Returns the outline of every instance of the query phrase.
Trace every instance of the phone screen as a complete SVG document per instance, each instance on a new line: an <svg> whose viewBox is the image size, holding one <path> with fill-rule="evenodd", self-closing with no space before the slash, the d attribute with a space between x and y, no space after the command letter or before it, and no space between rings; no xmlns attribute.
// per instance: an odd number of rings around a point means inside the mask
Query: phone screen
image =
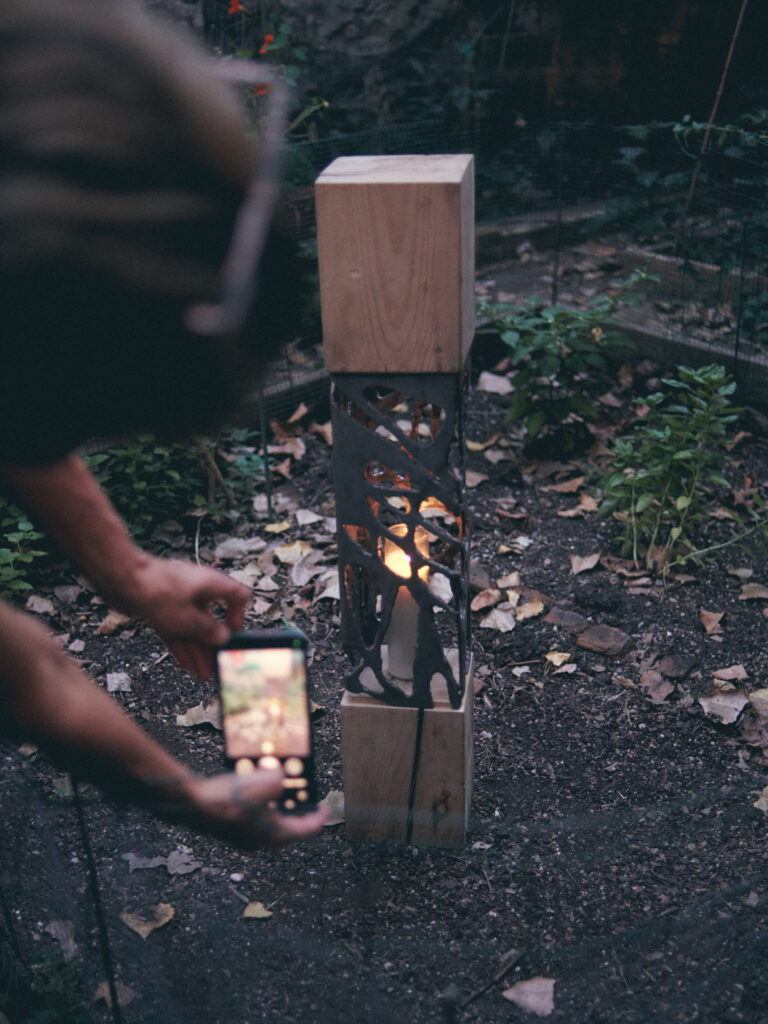
<svg viewBox="0 0 768 1024"><path fill-rule="evenodd" d="M303 650L290 647L265 647L244 649L222 649L217 653L226 755L233 760L271 755L278 758L296 757L307 758L312 754L306 691L306 670Z"/></svg>

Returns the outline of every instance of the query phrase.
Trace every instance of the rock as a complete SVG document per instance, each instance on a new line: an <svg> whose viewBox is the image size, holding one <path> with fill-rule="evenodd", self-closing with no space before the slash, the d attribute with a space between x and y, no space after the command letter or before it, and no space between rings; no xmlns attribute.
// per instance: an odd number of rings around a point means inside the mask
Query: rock
<svg viewBox="0 0 768 1024"><path fill-rule="evenodd" d="M587 629L589 624L587 619L578 613L567 609L562 608L555 606L542 621L549 624L558 626L570 632L582 632Z"/></svg>
<svg viewBox="0 0 768 1024"><path fill-rule="evenodd" d="M469 581L472 592L478 593L491 587L491 581L488 572L477 562L471 559Z"/></svg>
<svg viewBox="0 0 768 1024"><path fill-rule="evenodd" d="M599 654L604 654L610 657L618 657L629 649L632 645L632 640L629 635L616 628L603 625L594 625L577 637L576 645Z"/></svg>

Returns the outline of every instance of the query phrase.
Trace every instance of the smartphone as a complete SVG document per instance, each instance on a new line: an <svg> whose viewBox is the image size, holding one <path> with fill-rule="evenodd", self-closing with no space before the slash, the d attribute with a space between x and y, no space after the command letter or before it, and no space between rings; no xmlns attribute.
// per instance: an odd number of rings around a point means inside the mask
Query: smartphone
<svg viewBox="0 0 768 1024"><path fill-rule="evenodd" d="M307 638L300 632L292 630L233 633L228 644L216 651L216 668L221 697L222 719L226 758L236 772L244 774L262 767L282 767L284 772L283 791L275 806L283 813L300 814L316 808L317 800L307 678Z"/></svg>

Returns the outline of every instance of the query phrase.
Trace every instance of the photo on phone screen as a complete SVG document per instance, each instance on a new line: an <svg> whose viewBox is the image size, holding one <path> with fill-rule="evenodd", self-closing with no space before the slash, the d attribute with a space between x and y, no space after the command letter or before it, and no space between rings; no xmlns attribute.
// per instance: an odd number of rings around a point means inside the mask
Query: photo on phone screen
<svg viewBox="0 0 768 1024"><path fill-rule="evenodd" d="M282 795L276 805L285 813L302 813L314 807L317 802L307 686L306 639L302 634L290 631L234 634L229 645L217 651L216 661L221 700L225 753L237 773L250 772L257 768L282 767L284 774Z"/></svg>
<svg viewBox="0 0 768 1024"><path fill-rule="evenodd" d="M290 756L309 757L311 752L309 722L307 710L305 661L303 650L289 647L226 649L218 652L218 662L226 753L232 760L270 755L283 759Z"/></svg>

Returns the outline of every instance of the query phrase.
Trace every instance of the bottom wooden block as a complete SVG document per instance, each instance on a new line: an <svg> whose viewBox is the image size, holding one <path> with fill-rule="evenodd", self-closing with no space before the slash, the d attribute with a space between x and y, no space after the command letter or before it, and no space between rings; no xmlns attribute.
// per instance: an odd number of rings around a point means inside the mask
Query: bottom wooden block
<svg viewBox="0 0 768 1024"><path fill-rule="evenodd" d="M473 674L471 665L462 706L454 710L446 700L429 709L392 707L367 696L345 693L341 705L341 725L346 833L348 838L361 841L394 840L426 846L459 847L465 844L472 790L473 718Z"/></svg>

